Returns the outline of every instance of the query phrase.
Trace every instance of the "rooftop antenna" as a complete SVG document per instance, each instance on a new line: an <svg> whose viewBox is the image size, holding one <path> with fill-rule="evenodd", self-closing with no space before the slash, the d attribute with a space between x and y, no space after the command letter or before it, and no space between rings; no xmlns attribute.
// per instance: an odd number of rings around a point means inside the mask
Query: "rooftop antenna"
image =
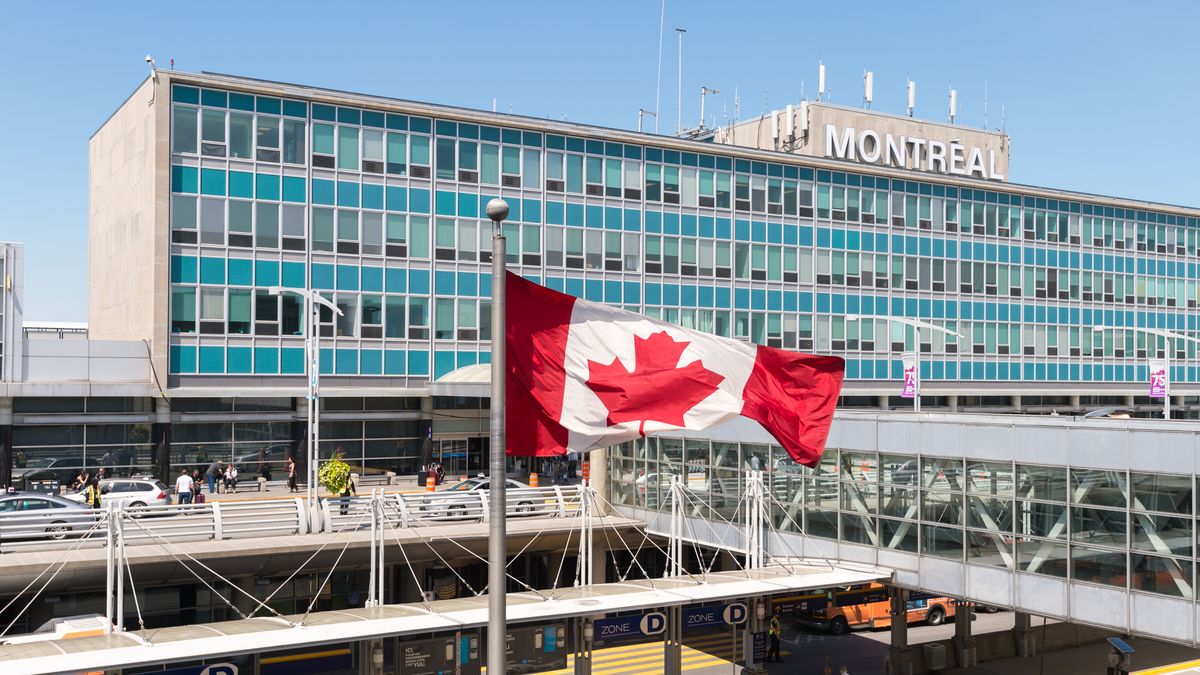
<svg viewBox="0 0 1200 675"><path fill-rule="evenodd" d="M1001 121L1000 132L1004 133L1006 126L1005 107L1006 106L1002 105L1001 114Z"/></svg>
<svg viewBox="0 0 1200 675"><path fill-rule="evenodd" d="M954 125L957 109L957 91L951 86L949 89L949 122Z"/></svg>
<svg viewBox="0 0 1200 675"><path fill-rule="evenodd" d="M706 87L702 85L701 90L700 121L699 128L701 129L705 128L705 99L708 94L720 94L719 90Z"/></svg>
<svg viewBox="0 0 1200 675"><path fill-rule="evenodd" d="M819 61L818 78L818 93L817 100L821 101L826 92L826 70L823 61Z"/></svg>
<svg viewBox="0 0 1200 675"><path fill-rule="evenodd" d="M173 72L174 68L175 62L174 58L170 58L169 62L170 66L170 68Z"/></svg>
<svg viewBox="0 0 1200 675"><path fill-rule="evenodd" d="M150 71L150 79L155 86L152 86L151 95L147 105L153 105L155 98L155 91L157 83L157 70L155 61L149 53L144 58L145 62L149 65Z"/></svg>
<svg viewBox="0 0 1200 675"><path fill-rule="evenodd" d="M661 83L662 69L663 33L664 29L665 7L665 0L661 0L660 5L660 23L656 85L656 99L654 112L655 122L655 133L659 133L658 118L658 114L660 110Z"/></svg>
<svg viewBox="0 0 1200 675"><path fill-rule="evenodd" d="M984 129L988 129L988 84L985 78L984 87L984 108L983 113L984 125Z"/></svg>
<svg viewBox="0 0 1200 675"><path fill-rule="evenodd" d="M768 90L764 88L763 97L763 114L765 115L769 111L768 100Z"/></svg>
<svg viewBox="0 0 1200 675"><path fill-rule="evenodd" d="M493 113L497 112L497 97L493 97L492 102L492 111Z"/></svg>
<svg viewBox="0 0 1200 675"><path fill-rule="evenodd" d="M873 98L873 72L864 69L864 106L866 109L870 109Z"/></svg>
<svg viewBox="0 0 1200 675"><path fill-rule="evenodd" d="M643 116L648 115L656 118L656 128L657 126L657 115L655 112L639 108L637 116L637 129L639 133L643 131Z"/></svg>
<svg viewBox="0 0 1200 675"><path fill-rule="evenodd" d="M735 124L740 120L740 96L739 92L738 87L735 87L734 109L733 114L733 120Z"/></svg>
<svg viewBox="0 0 1200 675"><path fill-rule="evenodd" d="M907 104L907 112L909 118L913 117L916 99L916 86L913 80L909 79L907 85L907 95L908 99Z"/></svg>
<svg viewBox="0 0 1200 675"><path fill-rule="evenodd" d="M681 135L683 130L682 123L682 53L683 37L686 29L677 27L676 30L678 36L677 91L677 127L676 136Z"/></svg>

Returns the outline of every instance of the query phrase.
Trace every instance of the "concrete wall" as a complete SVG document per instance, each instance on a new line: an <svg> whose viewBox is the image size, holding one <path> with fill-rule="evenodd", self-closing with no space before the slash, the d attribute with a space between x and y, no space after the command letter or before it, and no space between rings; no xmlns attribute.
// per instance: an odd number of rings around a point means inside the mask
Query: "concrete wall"
<svg viewBox="0 0 1200 675"><path fill-rule="evenodd" d="M1035 625L1031 628L1036 653L1051 652L1099 643L1115 634L1111 630L1070 623L1053 623L1045 626ZM1009 631L997 631L990 633L975 635L977 660L979 664L1018 656L1013 633ZM947 669L957 668L957 658L952 639L911 645L914 673L919 674L938 672L929 669L925 663L924 644L940 644L945 650ZM1030 663L1035 664L1037 656L1031 656ZM979 668L985 673L986 668Z"/></svg>
<svg viewBox="0 0 1200 675"><path fill-rule="evenodd" d="M168 229L168 207L169 175L168 146L169 86L161 73L157 83L152 79L145 80L90 139L89 147L89 336L99 340L147 340L151 344L154 365L161 377L167 373L167 300L169 284Z"/></svg>
<svg viewBox="0 0 1200 675"><path fill-rule="evenodd" d="M778 110L718 132L716 142L767 150L778 150L806 156L824 158L833 156L826 146L826 124L833 124L840 132L851 127L860 132L867 129L875 130L882 140L885 134L892 134L898 140L902 136L938 141L948 146L953 142L963 143L968 154L971 148L981 148L986 164L989 151L995 151L995 171L1004 177L1008 176L1011 141L1007 135L984 130L821 103L809 102L809 131L806 137L801 133L800 105L793 106L793 118L795 126L795 140L788 142L786 110ZM772 137L772 116L776 122L777 139Z"/></svg>

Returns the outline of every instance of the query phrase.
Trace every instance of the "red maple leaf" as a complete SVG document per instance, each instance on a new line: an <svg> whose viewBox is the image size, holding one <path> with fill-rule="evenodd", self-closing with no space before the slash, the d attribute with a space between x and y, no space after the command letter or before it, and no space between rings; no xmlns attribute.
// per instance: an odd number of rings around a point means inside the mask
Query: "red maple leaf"
<svg viewBox="0 0 1200 675"><path fill-rule="evenodd" d="M607 424L611 426L634 420L640 421L639 433L644 436L645 421L656 421L679 427L684 427L683 416L700 402L712 394L725 377L709 370L698 360L683 367L678 366L681 355L690 343L676 341L664 330L645 338L634 336L634 368L631 372L616 358L608 365L589 360L589 377L586 384L600 399L608 410Z"/></svg>

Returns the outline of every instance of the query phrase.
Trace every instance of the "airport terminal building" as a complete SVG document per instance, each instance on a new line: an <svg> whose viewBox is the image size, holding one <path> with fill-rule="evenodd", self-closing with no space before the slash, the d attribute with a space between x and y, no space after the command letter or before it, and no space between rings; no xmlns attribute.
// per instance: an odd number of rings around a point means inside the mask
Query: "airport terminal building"
<svg viewBox="0 0 1200 675"><path fill-rule="evenodd" d="M1094 331L1095 325L1197 331L1199 210L1011 184L1007 135L813 102L684 139L223 75L159 71L136 89L89 140L89 341L28 341L0 401L0 470L17 473L50 459L75 469L118 447L127 469L165 474L219 457L251 464L306 452L303 301L270 288L316 289L341 310L321 315L322 454L340 446L361 471L409 473L438 458L459 474L486 466L487 393L461 369L489 362L490 227L482 206L499 195L512 206L505 229L510 267L548 287L716 334L779 347L846 357L845 407L905 408L900 396L904 354L919 350L925 410L1065 413L1121 404L1150 414L1161 405L1147 397L1148 360L1171 357L1175 415L1195 418L1200 406L1195 344L1118 330ZM910 329L886 317L918 318L962 335ZM15 352L5 333L4 367Z"/></svg>

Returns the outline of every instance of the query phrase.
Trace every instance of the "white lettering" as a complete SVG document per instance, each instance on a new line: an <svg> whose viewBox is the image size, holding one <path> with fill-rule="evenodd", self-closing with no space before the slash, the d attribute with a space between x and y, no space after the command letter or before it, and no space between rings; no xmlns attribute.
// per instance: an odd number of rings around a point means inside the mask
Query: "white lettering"
<svg viewBox="0 0 1200 675"><path fill-rule="evenodd" d="M865 130L858 135L858 153L861 159L866 162L874 163L878 161L882 150L878 135L874 130Z"/></svg>
<svg viewBox="0 0 1200 675"><path fill-rule="evenodd" d="M989 152L989 174L992 179L997 180L1004 180L1005 176L997 172L996 163L996 151L992 148Z"/></svg>
<svg viewBox="0 0 1200 675"><path fill-rule="evenodd" d="M902 137L902 142L906 143L912 150L912 169L917 170L921 170L921 150L924 145L925 141L919 138L908 138Z"/></svg>
<svg viewBox="0 0 1200 675"><path fill-rule="evenodd" d="M969 175L977 175L981 178L986 178L983 156L981 150L977 147L972 147L970 154L969 165L967 170Z"/></svg>
<svg viewBox="0 0 1200 675"><path fill-rule="evenodd" d="M945 144L939 141L930 140L928 143L928 153L927 157L929 170L941 173L946 173L946 148Z"/></svg>
<svg viewBox="0 0 1200 675"><path fill-rule="evenodd" d="M960 143L952 142L950 146L950 166L949 173L956 175L966 175L963 166L965 159L965 147Z"/></svg>
<svg viewBox="0 0 1200 675"><path fill-rule="evenodd" d="M906 159L907 155L902 138L899 144L896 139L890 134L886 134L885 139L886 147L885 156L883 163L888 165L902 167L906 164Z"/></svg>
<svg viewBox="0 0 1200 675"><path fill-rule="evenodd" d="M826 124L826 156L844 159L855 160L855 151L854 142L855 130L852 128L846 128L840 141L837 134L837 127L832 124Z"/></svg>

